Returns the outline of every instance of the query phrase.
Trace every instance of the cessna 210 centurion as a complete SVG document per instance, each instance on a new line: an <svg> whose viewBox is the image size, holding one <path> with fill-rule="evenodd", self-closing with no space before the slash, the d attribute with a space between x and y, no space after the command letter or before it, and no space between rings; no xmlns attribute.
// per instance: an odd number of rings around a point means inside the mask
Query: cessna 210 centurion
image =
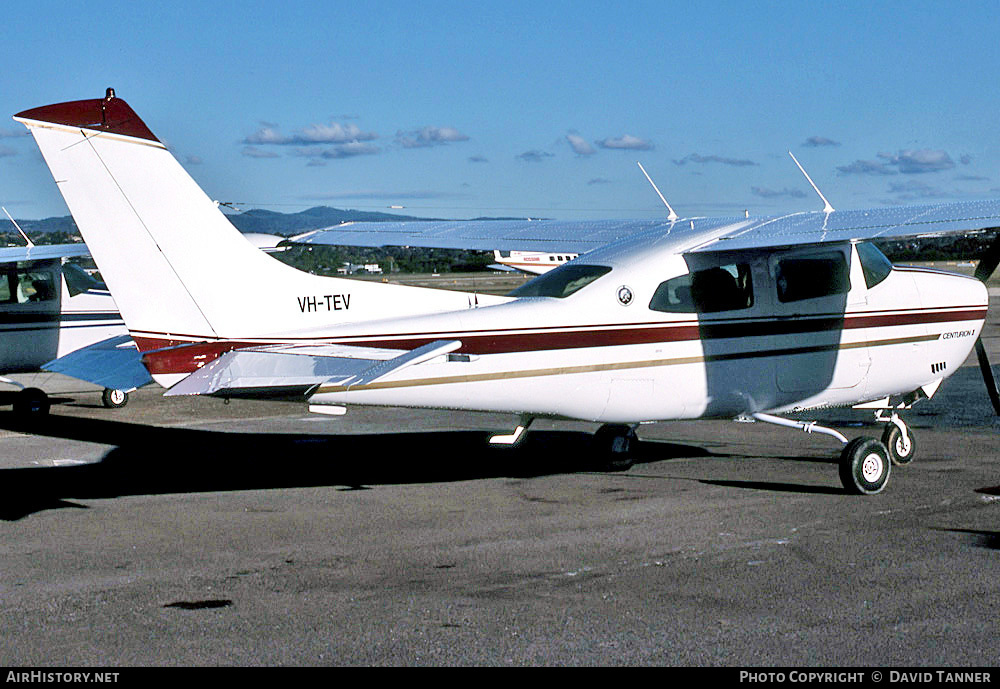
<svg viewBox="0 0 1000 689"><path fill-rule="evenodd" d="M618 466L628 466L638 424L665 420L722 418L764 421L832 435L842 443L840 478L850 493L877 493L885 487L892 465L912 460L916 441L897 412L932 394L961 365L977 342L988 310L986 281L1000 260L1000 241L981 259L976 279L929 270L895 267L867 240L967 232L1000 226L1000 201L858 211L809 212L766 218L677 218L655 221L533 221L362 223L326 229L301 241L337 244L388 244L580 253L579 257L500 297L315 276L284 265L250 246L132 109L109 89L104 98L42 106L15 116L31 131L152 375L174 395L303 399L314 409L337 413L354 404L483 410L521 415L522 426L496 442L513 442L536 416L601 422L594 445ZM835 430L781 417L782 413L859 404L874 409L887 426L882 438L848 439ZM993 395L997 387L983 349L982 368Z"/></svg>

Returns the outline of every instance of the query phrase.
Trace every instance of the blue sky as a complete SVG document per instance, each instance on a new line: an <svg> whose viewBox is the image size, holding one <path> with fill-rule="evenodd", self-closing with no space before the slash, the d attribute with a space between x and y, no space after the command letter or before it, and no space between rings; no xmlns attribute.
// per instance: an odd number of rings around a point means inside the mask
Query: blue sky
<svg viewBox="0 0 1000 689"><path fill-rule="evenodd" d="M786 153L791 149L837 209L1000 197L1000 2L556 2L245 2L91 3L41 0L7 5L0 77L0 111L9 114L53 102L100 97L109 85L139 113L213 199L290 213L317 205L372 210L404 205L400 212L428 217L523 216L564 218L655 217L666 212L634 163L640 160L679 215L764 214L823 208ZM0 200L16 217L39 218L68 213L46 168L20 124L0 122Z"/></svg>

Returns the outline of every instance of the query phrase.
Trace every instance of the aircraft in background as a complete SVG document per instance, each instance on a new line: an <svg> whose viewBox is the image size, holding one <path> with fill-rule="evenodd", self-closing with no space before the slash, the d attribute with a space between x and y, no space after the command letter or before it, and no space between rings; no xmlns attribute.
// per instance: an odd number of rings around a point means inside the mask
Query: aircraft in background
<svg viewBox="0 0 1000 689"><path fill-rule="evenodd" d="M107 408L123 407L128 401L128 392L152 380L141 364L138 352L107 288L75 264L64 262L68 258L90 255L84 244L49 245L0 248L0 372L7 374L38 371L42 369L64 373L103 386L102 401ZM8 377L0 376L0 381L19 390L0 394L0 403L12 404L17 413L27 415L46 414L49 407L48 395L37 387L28 387ZM108 350L118 363L119 385L112 385L102 377L95 378L84 368L78 370L71 365L85 356L92 356L96 349ZM121 374L126 371L127 375L122 383Z"/></svg>
<svg viewBox="0 0 1000 689"><path fill-rule="evenodd" d="M979 338L989 306L985 283L1000 262L1000 239L992 244L972 277L894 266L867 240L958 233L1000 227L1000 201L799 213L763 218L677 218L655 221L486 221L355 223L309 234L304 243L429 246L491 250L574 251L581 256L502 297L308 275L251 248L135 112L109 88L106 97L38 107L15 116L33 135L152 375L174 395L302 399L314 409L340 413L351 404L467 409L519 414L519 429L494 441L516 443L533 418L571 418L600 423L593 445L614 467L630 465L638 424L675 419L730 419L766 422L832 436L842 444L839 478L849 492L868 494L883 491L893 466L913 460L916 440L898 413L933 394L976 345L987 387L1000 414L995 379ZM882 437L849 439L834 429L778 416L790 412L862 405L886 424Z"/></svg>
<svg viewBox="0 0 1000 689"><path fill-rule="evenodd" d="M579 254L571 253L554 253L512 250L494 250L494 258L497 264L514 269L521 272L532 274L543 274L563 264L576 258Z"/></svg>

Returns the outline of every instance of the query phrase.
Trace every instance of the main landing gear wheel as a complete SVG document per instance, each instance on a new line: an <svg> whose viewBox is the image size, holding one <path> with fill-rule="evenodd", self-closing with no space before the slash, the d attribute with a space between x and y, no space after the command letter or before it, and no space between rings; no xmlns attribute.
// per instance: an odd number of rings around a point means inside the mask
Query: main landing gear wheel
<svg viewBox="0 0 1000 689"><path fill-rule="evenodd" d="M45 392L37 388L26 388L17 393L16 399L13 404L13 410L16 415L24 420L28 420L41 418L47 415L50 409L50 402Z"/></svg>
<svg viewBox="0 0 1000 689"><path fill-rule="evenodd" d="M911 429L907 428L905 435L895 423L889 423L882 435L882 442L887 447L891 463L897 466L905 466L914 460L916 449L916 443Z"/></svg>
<svg viewBox="0 0 1000 689"><path fill-rule="evenodd" d="M633 465L634 461L633 453L638 439L633 427L627 425L613 424L607 424L600 427L593 436L593 447L599 467L605 471L626 471Z"/></svg>
<svg viewBox="0 0 1000 689"><path fill-rule="evenodd" d="M887 484L891 469L891 463L888 450L884 444L877 439L866 437L860 437L850 442L844 449L840 457L839 471L842 484L849 493L869 495L881 492Z"/></svg>
<svg viewBox="0 0 1000 689"><path fill-rule="evenodd" d="M102 403L107 408L120 408L125 406L128 402L128 393L122 390L105 388L102 394Z"/></svg>

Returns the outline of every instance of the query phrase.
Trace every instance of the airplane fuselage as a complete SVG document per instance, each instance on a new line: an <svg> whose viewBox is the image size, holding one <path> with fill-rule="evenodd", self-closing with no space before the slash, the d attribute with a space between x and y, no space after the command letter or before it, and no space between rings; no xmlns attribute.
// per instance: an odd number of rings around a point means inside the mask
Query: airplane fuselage
<svg viewBox="0 0 1000 689"><path fill-rule="evenodd" d="M641 261L631 254L623 264L597 252L584 263L611 269L566 297L524 297L489 306L402 318L310 327L270 338L247 338L235 347L269 343L330 344L410 350L437 340L458 340L462 345L453 352L360 387L325 383L313 391L310 404L365 404L486 410L619 423L706 417L731 418L740 414L851 405L917 390L947 376L965 361L983 325L988 300L984 286L974 279L935 271L896 267L868 277L856 247L847 244L698 255L651 252ZM155 375L169 384L234 346L233 340L147 353L145 361ZM692 301L690 295L700 279L713 277L738 284L728 298L719 286ZM320 319L331 310L303 311L303 317ZM345 293L338 303L362 306Z"/></svg>

